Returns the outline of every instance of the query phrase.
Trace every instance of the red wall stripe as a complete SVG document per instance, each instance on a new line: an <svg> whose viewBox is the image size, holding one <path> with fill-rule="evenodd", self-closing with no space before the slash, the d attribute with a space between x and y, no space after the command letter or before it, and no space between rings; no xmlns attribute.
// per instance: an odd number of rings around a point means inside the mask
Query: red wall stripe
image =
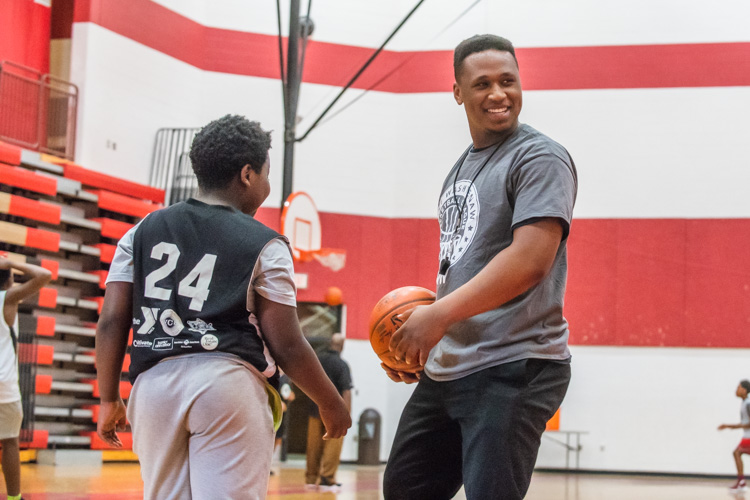
<svg viewBox="0 0 750 500"><path fill-rule="evenodd" d="M750 317L750 219L575 219L569 242L569 276L564 312L570 324L572 345L592 345L695 347L750 347L750 336L746 335ZM348 337L358 339L368 339L367 327L370 310L385 293L400 286L417 285L434 290L439 240L437 221L429 219L389 219L339 214L321 213L323 247L347 249L347 265L342 271L334 272L315 262L295 264L296 271L308 274L309 288L298 292L299 301L322 302L329 285L341 288L348 313ZM259 210L258 219L278 230L278 209Z"/></svg>
<svg viewBox="0 0 750 500"><path fill-rule="evenodd" d="M648 45L530 48L518 48L517 53L525 90L741 86L750 86L750 42ZM148 0L78 0L75 7L75 22L91 22L203 70L267 78L279 78L277 38L271 35L242 32L205 26ZM384 50L353 86L360 89L368 88L398 67L394 74L374 88L379 91L401 93L446 92L452 89L452 50L400 52ZM306 82L342 87L372 54L375 48L312 41L308 47L303 77Z"/></svg>
<svg viewBox="0 0 750 500"><path fill-rule="evenodd" d="M49 69L49 47L51 16L51 9L40 3L29 0L2 0L0 4L0 61L10 61L33 69L42 73L47 73Z"/></svg>

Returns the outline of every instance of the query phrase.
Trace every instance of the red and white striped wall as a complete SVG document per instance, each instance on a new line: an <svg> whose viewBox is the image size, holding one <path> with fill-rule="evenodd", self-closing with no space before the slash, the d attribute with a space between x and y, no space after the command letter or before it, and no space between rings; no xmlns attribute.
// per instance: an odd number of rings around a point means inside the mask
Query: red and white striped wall
<svg viewBox="0 0 750 500"><path fill-rule="evenodd" d="M570 241L570 273L565 312L570 321L574 379L561 413L561 428L585 431L580 465L585 469L732 474L731 450L740 435L715 432L718 423L736 421L739 402L733 395L738 379L750 376L750 203L746 194L750 181L750 121L750 3L735 0L658 2L573 0L509 3L485 0L450 27L445 27L474 1L436 0L425 3L340 104L349 103L395 69L392 75L334 118L321 124L296 149L295 188L310 193L322 214L324 246L347 249L347 267L337 274L312 262L297 269L309 275L309 288L300 292L300 300L321 301L328 285L342 288L347 309L347 337L364 340L369 309L389 289L410 283L433 287L437 263L437 199L443 176L470 140L463 111L452 99L451 49L461 40L476 33L495 32L515 41L525 92L522 119L567 146L578 166L580 189ZM77 163L137 182L147 182L153 140L158 127L197 127L225 113L243 113L273 130L272 193L258 218L276 227L280 205L283 119L273 2L146 1L78 0L72 37L72 79L81 88ZM333 0L312 5L316 30L307 52L297 132L304 133L342 86L412 7L400 1L364 2ZM384 415L382 458L386 458L397 419L411 388L386 381L367 342L352 340L345 349L357 387L353 413L374 406ZM557 468L565 463L563 449L545 441L538 465ZM356 442L348 437L343 458L356 457Z"/></svg>

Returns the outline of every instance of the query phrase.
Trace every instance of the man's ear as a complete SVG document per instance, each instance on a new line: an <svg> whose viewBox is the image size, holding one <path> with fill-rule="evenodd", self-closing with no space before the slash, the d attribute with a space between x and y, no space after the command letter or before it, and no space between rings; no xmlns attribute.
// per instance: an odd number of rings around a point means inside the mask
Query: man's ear
<svg viewBox="0 0 750 500"><path fill-rule="evenodd" d="M453 90L454 98L459 106L463 104L463 100L461 96L461 91L459 86L457 82L454 82L453 86Z"/></svg>

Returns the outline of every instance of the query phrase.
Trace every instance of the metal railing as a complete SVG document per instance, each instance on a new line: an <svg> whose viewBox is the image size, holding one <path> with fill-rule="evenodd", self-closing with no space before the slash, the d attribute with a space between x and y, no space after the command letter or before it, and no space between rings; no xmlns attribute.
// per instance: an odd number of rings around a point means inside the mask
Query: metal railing
<svg viewBox="0 0 750 500"><path fill-rule="evenodd" d="M20 333L18 339L18 351L19 385L22 399L23 417L19 438L20 443L29 443L33 441L34 434L35 394L37 369L36 360L36 355L38 343L35 334L24 333Z"/></svg>
<svg viewBox="0 0 750 500"><path fill-rule="evenodd" d="M165 190L165 201L168 205L183 201L195 195L198 190L197 179L193 171L189 156L189 152L194 136L201 128L162 128L157 131L152 158L149 185Z"/></svg>
<svg viewBox="0 0 750 500"><path fill-rule="evenodd" d="M25 148L56 155L70 160L74 159L75 147L78 88L73 84L30 68L4 60L0 65L0 139Z"/></svg>

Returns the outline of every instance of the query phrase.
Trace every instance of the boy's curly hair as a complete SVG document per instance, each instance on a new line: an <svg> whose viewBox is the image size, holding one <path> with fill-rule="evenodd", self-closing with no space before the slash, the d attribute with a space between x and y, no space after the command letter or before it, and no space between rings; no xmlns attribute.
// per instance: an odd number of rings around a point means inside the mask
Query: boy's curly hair
<svg viewBox="0 0 750 500"><path fill-rule="evenodd" d="M267 159L271 143L271 132L263 130L258 122L250 121L241 115L227 115L209 123L198 132L193 140L190 153L191 163L201 188L208 191L227 187L231 180L241 171L244 166L249 164L254 171L260 173Z"/></svg>

